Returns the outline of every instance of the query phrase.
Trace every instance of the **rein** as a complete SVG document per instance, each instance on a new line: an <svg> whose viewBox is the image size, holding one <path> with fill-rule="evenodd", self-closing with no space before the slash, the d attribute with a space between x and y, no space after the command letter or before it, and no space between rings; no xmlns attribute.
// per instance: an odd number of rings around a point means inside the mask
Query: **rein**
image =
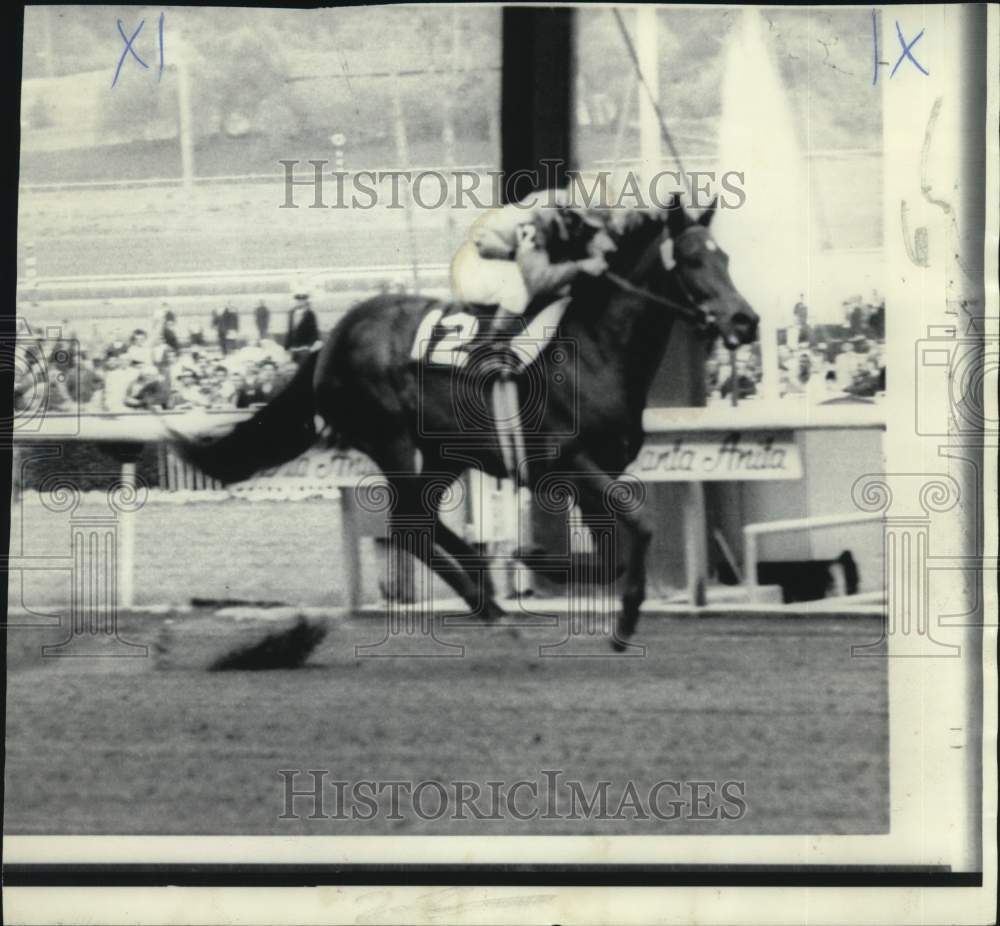
<svg viewBox="0 0 1000 926"><path fill-rule="evenodd" d="M602 275L620 289L645 300L663 306L672 310L682 317L694 323L699 327L705 327L707 320L705 316L692 300L685 304L663 297L635 284L623 277L609 270Z"/></svg>
<svg viewBox="0 0 1000 926"><path fill-rule="evenodd" d="M661 296L633 283L624 277L608 270L602 275L620 289L654 304L660 305L671 310L684 319L694 324L696 328L703 330L712 327L713 319L701 310L696 301L690 294L679 277L675 280L686 302L680 302ZM680 237L686 234L688 230L684 230Z"/></svg>

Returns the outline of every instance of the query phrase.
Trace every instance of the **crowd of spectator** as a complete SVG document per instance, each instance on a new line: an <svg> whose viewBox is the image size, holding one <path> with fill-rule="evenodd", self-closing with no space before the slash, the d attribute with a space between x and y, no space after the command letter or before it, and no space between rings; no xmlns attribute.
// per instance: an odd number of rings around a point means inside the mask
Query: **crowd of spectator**
<svg viewBox="0 0 1000 926"><path fill-rule="evenodd" d="M287 330L275 338L270 329L270 311L263 302L252 309L252 324L241 329L241 315L231 303L212 313L208 333L197 320L182 324L167 304L154 311L148 328L139 327L103 340L96 333L84 340L65 321L54 340L41 331L26 339L15 372L15 404L18 411L30 407L103 412L150 409L164 410L246 408L267 402L295 372L296 364L320 339L318 323L306 294L299 293L289 314ZM884 341L884 302L876 295L869 302L857 297L844 303L844 321L840 324L810 325L807 307L801 299L794 309L795 323L778 331L779 396L802 395L815 403L839 396L872 397L885 392ZM706 365L709 398L729 400L735 387L740 401L758 396L763 375L760 342L741 347L732 357L718 344Z"/></svg>
<svg viewBox="0 0 1000 926"><path fill-rule="evenodd" d="M275 338L270 331L270 311L263 302L254 309L252 330L241 333L239 312L230 303L211 315L211 336L197 320L183 324L169 306L161 305L153 314L148 327L138 327L103 338L95 331L83 338L67 320L57 329L29 330L21 333L15 371L15 410L22 412L32 409L114 412L148 409L166 410L246 408L267 402L294 373L298 362L314 347L319 338L318 322L305 294L299 294L289 318L288 331Z"/></svg>
<svg viewBox="0 0 1000 926"><path fill-rule="evenodd" d="M808 319L808 309L801 297L794 309L795 323L778 330L777 358L779 375L778 394L783 397L801 395L816 403L839 397L871 398L885 392L886 378L884 355L884 300L874 293L870 300L854 297L843 303L844 321L839 324L811 325ZM709 397L717 399L730 399L735 383L740 400L757 396L761 386L763 371L760 343L740 347L733 358L724 348L717 347L708 360L707 374Z"/></svg>

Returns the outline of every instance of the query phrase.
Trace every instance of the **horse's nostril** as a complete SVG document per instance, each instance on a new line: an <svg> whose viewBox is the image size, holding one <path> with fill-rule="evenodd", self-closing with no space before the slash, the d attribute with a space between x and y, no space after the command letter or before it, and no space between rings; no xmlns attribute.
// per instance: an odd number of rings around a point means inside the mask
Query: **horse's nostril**
<svg viewBox="0 0 1000 926"><path fill-rule="evenodd" d="M730 321L732 329L743 343L747 343L755 339L757 327L757 320L741 311L733 315Z"/></svg>

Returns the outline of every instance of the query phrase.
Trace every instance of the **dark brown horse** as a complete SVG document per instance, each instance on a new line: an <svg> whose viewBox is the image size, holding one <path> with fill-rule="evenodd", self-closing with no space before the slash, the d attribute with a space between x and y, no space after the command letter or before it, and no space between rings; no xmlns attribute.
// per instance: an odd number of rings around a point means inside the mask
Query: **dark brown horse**
<svg viewBox="0 0 1000 926"><path fill-rule="evenodd" d="M629 502L635 487L620 477L643 445L642 416L650 383L663 356L673 324L679 316L733 349L756 338L757 316L732 284L725 255L708 233L714 206L693 220L676 199L662 213L629 213L604 277L579 279L554 338L517 378L525 451L520 480L539 496L571 492L587 524L612 515L627 537L620 613L613 643L620 648L634 632L645 593L646 554L653 530L640 505ZM338 322L322 348L305 362L289 385L273 401L223 437L206 443L180 440L184 454L211 476L230 483L297 457L317 441L317 415L329 440L365 452L379 465L391 487L390 544L394 525L436 509L441 484L474 466L496 476L506 475L490 400L495 364L481 361L492 353L474 348L463 365L436 366L414 362L411 356L422 321L440 302L410 295L381 295L355 306ZM431 544L411 550L439 573L474 610L489 619L503 613L471 546L437 519Z"/></svg>

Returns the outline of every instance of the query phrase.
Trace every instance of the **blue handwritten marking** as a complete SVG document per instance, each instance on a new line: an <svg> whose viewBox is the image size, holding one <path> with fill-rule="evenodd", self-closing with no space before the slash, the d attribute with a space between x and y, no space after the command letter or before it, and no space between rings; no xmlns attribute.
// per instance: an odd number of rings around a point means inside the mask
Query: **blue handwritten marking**
<svg viewBox="0 0 1000 926"><path fill-rule="evenodd" d="M873 9L871 14L872 18L873 48L873 77L872 86L877 85L879 62L878 49L878 39L877 16L876 11Z"/></svg>
<svg viewBox="0 0 1000 926"><path fill-rule="evenodd" d="M896 72L903 60L908 58L925 76L929 76L929 73L912 54L912 48L922 37L925 30L922 29L911 42L907 43L900 28L898 21L895 22L896 29L900 44L903 49L897 61L890 74L890 79L894 76Z"/></svg>
<svg viewBox="0 0 1000 926"><path fill-rule="evenodd" d="M159 48L159 67L157 80L159 81L162 76L164 65L164 24L165 14L161 11L158 24Z"/></svg>
<svg viewBox="0 0 1000 926"><path fill-rule="evenodd" d="M122 21L118 18L117 23L118 32L125 43L125 47L118 62L112 84L112 89L116 84L126 55L130 53L142 66L144 69L148 69L148 65L141 59L133 47L133 43L138 36L142 29L145 21L142 20L130 39L126 36Z"/></svg>

